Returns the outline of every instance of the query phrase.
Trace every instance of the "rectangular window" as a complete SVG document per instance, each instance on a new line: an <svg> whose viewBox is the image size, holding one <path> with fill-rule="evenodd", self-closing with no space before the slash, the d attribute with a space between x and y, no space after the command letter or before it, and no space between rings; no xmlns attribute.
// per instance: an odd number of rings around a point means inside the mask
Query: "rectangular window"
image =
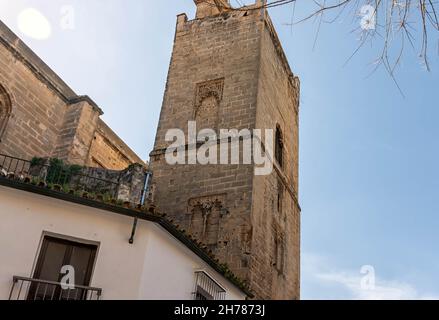
<svg viewBox="0 0 439 320"><path fill-rule="evenodd" d="M29 290L28 299L33 300L44 300L48 299L53 300L53 298L61 300L78 299L87 298L87 292L83 289L68 290L63 290L60 285L55 284L60 283L62 279L66 274L62 274L61 271L64 266L69 266L73 267L74 273L74 277L70 278L74 281L74 286L89 286L97 250L97 245L86 244L58 238L50 236L45 236L41 248L33 276L33 279L53 282L54 284L50 286L42 286L37 283L32 283Z"/></svg>

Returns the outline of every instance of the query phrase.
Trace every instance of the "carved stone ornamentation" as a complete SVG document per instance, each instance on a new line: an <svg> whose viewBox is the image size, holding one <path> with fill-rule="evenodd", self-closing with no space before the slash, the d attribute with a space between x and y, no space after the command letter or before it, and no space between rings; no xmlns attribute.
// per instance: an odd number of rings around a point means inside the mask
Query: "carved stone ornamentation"
<svg viewBox="0 0 439 320"><path fill-rule="evenodd" d="M219 106L223 96L224 84L224 78L215 80L204 82L197 85L196 93L195 104L194 118L197 124L198 129L210 128L211 129L216 130L218 125L218 118Z"/></svg>
<svg viewBox="0 0 439 320"><path fill-rule="evenodd" d="M215 195L213 196L209 196L193 198L188 201L188 210L190 217L189 232L198 238L207 245L213 245L217 244L221 218L229 211L224 207L225 199L225 195Z"/></svg>

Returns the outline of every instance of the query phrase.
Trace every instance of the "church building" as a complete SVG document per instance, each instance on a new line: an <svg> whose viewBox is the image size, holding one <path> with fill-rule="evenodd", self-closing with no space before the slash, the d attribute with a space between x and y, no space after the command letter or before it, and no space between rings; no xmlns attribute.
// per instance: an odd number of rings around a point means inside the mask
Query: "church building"
<svg viewBox="0 0 439 320"><path fill-rule="evenodd" d="M28 236L27 255L43 245L46 238L55 243L70 244L81 238L85 249L91 245L117 255L118 250L131 250L126 241L133 245L148 239L148 230L153 230L158 237L174 237L180 241L171 245L163 264L172 260L172 250L179 248L203 269L185 271L188 289L195 274L211 274L220 288L227 288L228 295L207 294L201 287L193 292L184 291L180 297L213 297L300 300L300 228L301 210L298 199L299 181L299 106L300 84L298 77L293 74L263 0L240 8L232 8L228 0L194 0L197 15L191 19L184 13L177 16L173 49L154 146L147 164L100 119L103 111L90 97L77 94L4 24L0 21L0 197L14 215L7 215L0 206L0 216L8 217L10 223L23 212L22 220L35 237ZM188 132L190 123L217 135L223 130L271 131L273 135L273 152L261 137L261 150L272 161L273 169L268 175L255 175L256 163L202 164L198 163L170 164L166 157L171 143L167 136L171 129ZM61 201L68 201L68 228L63 226L62 217L36 207L32 209L46 219L43 224L35 214L29 219L15 200L22 196L48 207L51 198L62 211ZM112 251L102 242L106 233L98 229L95 234L79 217L95 216L95 226L103 220L102 210L123 215L111 218L111 239L117 245ZM27 258L13 258L27 270L26 280L32 283L49 279L40 279ZM0 266L0 293L7 291L14 266ZM246 139L255 139L254 134L239 136L239 156L244 158ZM202 146L198 143L182 142L177 149L198 152ZM140 296L127 293L126 297L141 298L174 297L163 292L157 295L146 292ZM7 187L33 193L39 196L14 194ZM93 284L93 270L90 266L86 286ZM125 298L113 290L107 297ZM130 257L130 251L124 251L119 261ZM95 250L93 256L99 264L100 252ZM115 286L101 280L99 286ZM134 280L126 289L138 287ZM144 245L134 250L143 254ZM214 140L218 147L225 141ZM145 280L139 273L138 279Z"/></svg>

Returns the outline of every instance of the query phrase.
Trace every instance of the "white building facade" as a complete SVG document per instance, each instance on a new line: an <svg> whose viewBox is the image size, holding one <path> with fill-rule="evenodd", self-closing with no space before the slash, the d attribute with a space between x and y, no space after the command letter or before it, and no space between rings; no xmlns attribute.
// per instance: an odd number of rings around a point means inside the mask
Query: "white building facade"
<svg viewBox="0 0 439 320"><path fill-rule="evenodd" d="M179 235L169 230L153 219L139 218L135 227L134 243L130 244L129 240L133 230L134 218L126 214L88 204L92 201L80 199L76 202L73 195L65 194L0 177L0 299L21 300L25 299L38 300L46 299L65 300L101 299L180 300L209 299L242 300L247 298L249 294L235 281L230 279L214 261L209 259L202 249L189 244L184 235ZM72 275L68 266L74 266L74 287L64 289ZM130 211L121 207L119 211ZM62 287L63 279L67 280Z"/></svg>

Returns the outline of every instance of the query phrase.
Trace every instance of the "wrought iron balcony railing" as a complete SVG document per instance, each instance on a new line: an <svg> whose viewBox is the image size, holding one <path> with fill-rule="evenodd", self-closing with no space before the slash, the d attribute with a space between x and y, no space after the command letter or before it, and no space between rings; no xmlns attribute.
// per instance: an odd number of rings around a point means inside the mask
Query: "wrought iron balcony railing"
<svg viewBox="0 0 439 320"><path fill-rule="evenodd" d="M203 271L198 271L195 273L196 277L196 282L195 291L193 292L193 296L194 300L225 300L226 294L226 290L211 277Z"/></svg>
<svg viewBox="0 0 439 320"><path fill-rule="evenodd" d="M63 287L61 283L50 281L14 276L9 298L9 300L57 300L55 301L66 300L76 301L85 300L100 300L102 293L102 288L97 288L77 285L73 286Z"/></svg>
<svg viewBox="0 0 439 320"><path fill-rule="evenodd" d="M99 169L87 170L78 166L70 166L63 163L58 160L58 162L51 162L47 160L43 163L35 161L30 161L6 155L0 154L0 177L9 177L21 181L25 181L40 185L46 185L65 192L83 194L83 192L87 192L92 195L101 195L110 199L117 198L119 190L119 175L115 174L115 180L101 179Z"/></svg>

